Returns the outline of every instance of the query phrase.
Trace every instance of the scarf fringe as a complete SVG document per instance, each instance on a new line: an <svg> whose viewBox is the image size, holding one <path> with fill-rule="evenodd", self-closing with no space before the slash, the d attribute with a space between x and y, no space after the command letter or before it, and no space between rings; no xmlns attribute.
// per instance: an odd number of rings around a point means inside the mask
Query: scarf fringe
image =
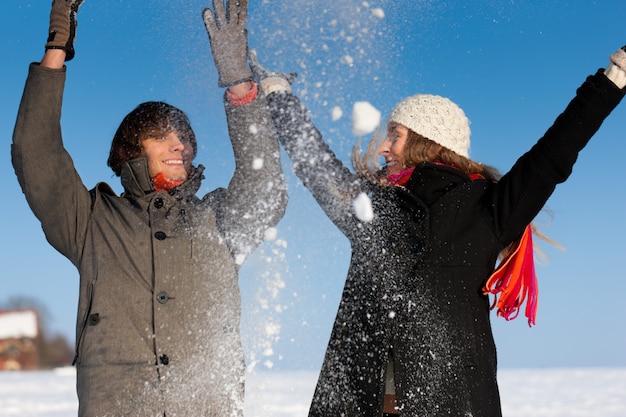
<svg viewBox="0 0 626 417"><path fill-rule="evenodd" d="M538 284L534 264L532 234L532 227L528 225L521 238L516 244L515 248L502 261L488 280L482 290L485 295L490 293L494 295L494 301L490 308L497 308L497 316L503 317L507 321L515 319L519 314L522 304L526 301L525 313L530 327L536 324L536 316L538 304Z"/></svg>

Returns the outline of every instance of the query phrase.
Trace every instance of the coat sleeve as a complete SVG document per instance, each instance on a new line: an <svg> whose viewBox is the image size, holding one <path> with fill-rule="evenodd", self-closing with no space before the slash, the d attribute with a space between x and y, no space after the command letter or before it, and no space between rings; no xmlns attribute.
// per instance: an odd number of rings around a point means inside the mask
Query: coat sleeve
<svg viewBox="0 0 626 417"><path fill-rule="evenodd" d="M485 206L492 208L490 212L496 228L500 233L500 239L506 245L520 236L524 229L540 211L558 184L563 182L569 177L579 154L602 124L604 120L619 103L625 92L617 87L599 70L595 75L589 76L578 89L576 95L543 136L528 152L518 159L509 172L503 176L490 193L491 201Z"/></svg>
<svg viewBox="0 0 626 417"><path fill-rule="evenodd" d="M63 147L60 122L63 92L65 79L65 68L58 70L31 64L19 109L13 136L11 151L13 165L20 185L30 207L41 223L47 239L51 245L77 265L82 248L88 220L91 210L91 197L81 180L68 153Z"/></svg>
<svg viewBox="0 0 626 417"><path fill-rule="evenodd" d="M265 97L259 93L252 102L238 106L231 105L226 97L224 101L230 138L234 153L235 171L218 209L218 226L226 240L238 264L242 263L262 241L266 230L276 225L284 215L287 202L287 196L285 179L281 169L280 152L275 130L270 118Z"/></svg>
<svg viewBox="0 0 626 417"><path fill-rule="evenodd" d="M269 95L268 99L271 115L277 130L279 138L285 150L291 159L294 171L333 223L337 226L349 237L357 220L354 214L353 202L360 193L366 191L367 187L366 182L346 168L324 141L322 135L311 120L309 112L296 96L283 92L274 92Z"/></svg>

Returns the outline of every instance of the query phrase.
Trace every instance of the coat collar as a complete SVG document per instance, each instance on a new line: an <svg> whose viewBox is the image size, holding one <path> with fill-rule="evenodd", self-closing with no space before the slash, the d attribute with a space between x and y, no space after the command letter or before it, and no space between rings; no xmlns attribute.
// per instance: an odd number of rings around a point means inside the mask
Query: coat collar
<svg viewBox="0 0 626 417"><path fill-rule="evenodd" d="M422 201L428 205L433 203L452 189L465 182L471 181L470 177L460 170L450 166L424 162L416 166L409 180L406 184L406 188L412 193L419 197Z"/></svg>
<svg viewBox="0 0 626 417"><path fill-rule="evenodd" d="M139 197L156 192L148 173L147 160L145 157L140 157L126 162L122 165L121 176L121 182L126 194L136 197ZM184 183L174 189L171 193L180 193L192 195L196 194L200 187L203 177L204 166L200 164L197 168L192 166L192 174Z"/></svg>

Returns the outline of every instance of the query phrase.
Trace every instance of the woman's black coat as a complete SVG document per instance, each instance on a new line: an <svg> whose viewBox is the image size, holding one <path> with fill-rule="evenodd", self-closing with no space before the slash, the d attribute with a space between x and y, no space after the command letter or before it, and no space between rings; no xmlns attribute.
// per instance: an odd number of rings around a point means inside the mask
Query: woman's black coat
<svg viewBox="0 0 626 417"><path fill-rule="evenodd" d="M332 153L311 121L305 107L292 94L274 93L267 98L281 140L294 165L295 171L329 217L349 239L352 247L352 260L310 411L310 416L381 416L384 391L384 372L389 353L393 351L397 400L402 416L501 416L496 374L496 351L490 325L488 297L482 294L482 287L492 272L499 252L519 237L543 206L557 185L567 179L579 153L624 95L600 70L579 88L576 96L543 137L496 183L485 179L472 180L462 172L450 167L426 163L417 166L405 188L378 186L350 172ZM372 221L362 221L355 215L354 200L361 192L369 196L374 214Z"/></svg>

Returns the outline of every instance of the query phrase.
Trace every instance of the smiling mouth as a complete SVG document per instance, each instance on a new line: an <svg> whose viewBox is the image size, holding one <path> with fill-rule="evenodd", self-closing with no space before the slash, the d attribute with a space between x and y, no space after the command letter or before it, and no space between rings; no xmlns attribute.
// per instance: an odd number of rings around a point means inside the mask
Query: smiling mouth
<svg viewBox="0 0 626 417"><path fill-rule="evenodd" d="M163 164L170 166L182 166L184 165L184 161L182 160L167 160L162 162L165 163Z"/></svg>

